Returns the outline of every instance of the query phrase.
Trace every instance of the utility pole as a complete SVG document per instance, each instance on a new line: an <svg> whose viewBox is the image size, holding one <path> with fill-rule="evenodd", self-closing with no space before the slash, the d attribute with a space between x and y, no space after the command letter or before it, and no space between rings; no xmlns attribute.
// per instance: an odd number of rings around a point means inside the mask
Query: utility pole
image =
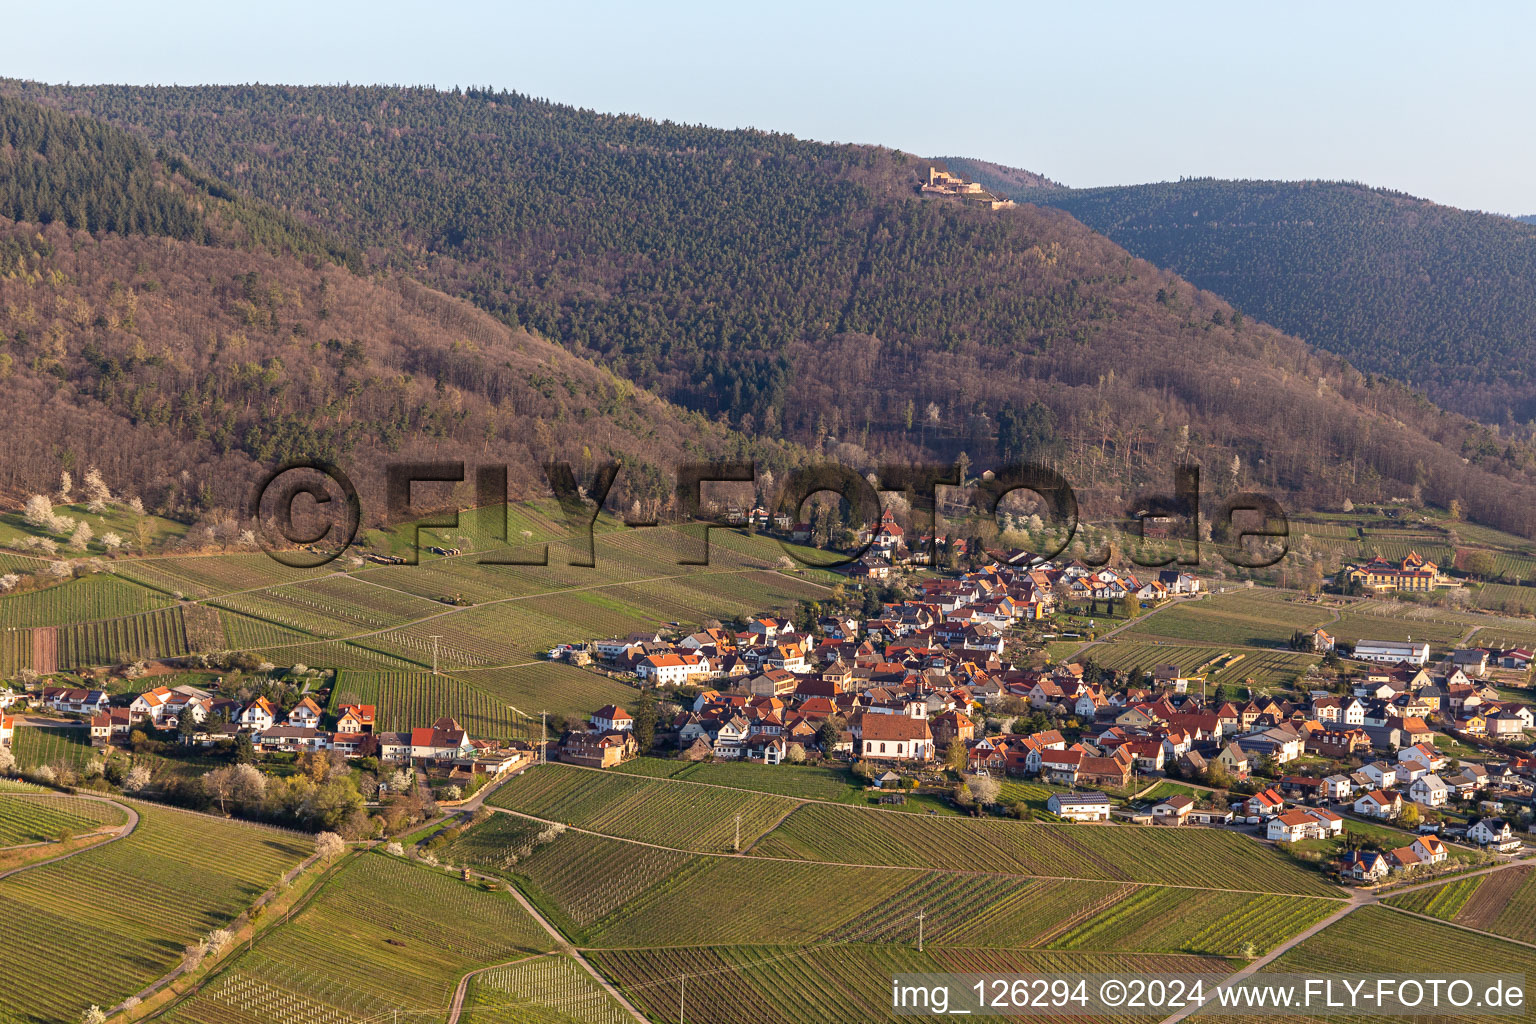
<svg viewBox="0 0 1536 1024"><path fill-rule="evenodd" d="M739 812L735 816L735 829L734 852L740 853L740 838L741 816Z"/></svg>
<svg viewBox="0 0 1536 1024"><path fill-rule="evenodd" d="M439 642L443 637L440 635L431 635L430 638L432 642L432 674L436 677L439 673Z"/></svg>
<svg viewBox="0 0 1536 1024"><path fill-rule="evenodd" d="M917 915L918 929L918 949L920 953L923 951L924 941L924 933L923 929L925 917L924 909L921 906Z"/></svg>
<svg viewBox="0 0 1536 1024"><path fill-rule="evenodd" d="M539 764L547 763L547 711L541 711L541 740L539 752Z"/></svg>
<svg viewBox="0 0 1536 1024"><path fill-rule="evenodd" d="M684 1007L686 988L686 975L682 975L680 979L679 1012L679 1024L684 1024Z"/></svg>

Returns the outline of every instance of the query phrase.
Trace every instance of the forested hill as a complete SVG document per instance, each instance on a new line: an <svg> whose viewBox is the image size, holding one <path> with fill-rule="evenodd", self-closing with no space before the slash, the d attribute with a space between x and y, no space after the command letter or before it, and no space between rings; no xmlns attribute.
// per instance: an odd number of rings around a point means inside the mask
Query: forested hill
<svg viewBox="0 0 1536 1024"><path fill-rule="evenodd" d="M317 254L356 268L359 254L267 205L239 195L217 181L193 170L178 156L152 152L142 139L88 117L70 116L44 106L0 94L0 217L15 221L62 225L92 232L157 235L185 241L238 245L299 254Z"/></svg>
<svg viewBox="0 0 1536 1024"><path fill-rule="evenodd" d="M62 468L97 465L111 482L165 513L192 518L243 507L255 476L281 461L318 457L343 464L382 510L380 479L387 458L466 458L507 464L512 493L528 497L543 490L542 460L566 459L588 476L594 461L619 458L628 466L616 495L650 504L671 495L672 466L703 457L757 457L776 470L799 456L782 443L752 440L662 400L551 343L395 272L360 274L361 256L318 231L187 166L183 158L100 122L0 96L0 423L8 444L0 469L0 493L11 498L49 488Z"/></svg>
<svg viewBox="0 0 1536 1024"><path fill-rule="evenodd" d="M1522 215L1515 218L1517 220L1524 223L1536 224L1536 214L1530 215Z"/></svg>
<svg viewBox="0 0 1536 1024"><path fill-rule="evenodd" d="M1440 404L1495 424L1536 420L1536 359L1531 328L1536 321L1536 227L1499 215L1463 211L1396 193L1343 183L1198 180L1125 187L1078 190L1020 189L981 176L979 180L1026 201L1059 207L1144 258L1175 271L1253 315L1347 359L1363 371L1391 375L1423 389Z"/></svg>
<svg viewBox="0 0 1536 1024"><path fill-rule="evenodd" d="M0 89L134 129L152 145L365 250L371 265L405 271L697 410L749 434L799 441L863 468L883 459L967 454L978 469L1024 453L1056 461L1083 491L1117 501L1144 487L1167 488L1171 456L1201 459L1216 490L1259 485L1304 502L1422 494L1443 503L1458 497L1473 514L1514 529L1536 529L1532 450L1315 351L1142 260L1061 212L1029 206L1000 210L916 191L929 163L885 148L823 145L761 132L719 130L591 113L511 94L366 87L67 88L9 82Z"/></svg>

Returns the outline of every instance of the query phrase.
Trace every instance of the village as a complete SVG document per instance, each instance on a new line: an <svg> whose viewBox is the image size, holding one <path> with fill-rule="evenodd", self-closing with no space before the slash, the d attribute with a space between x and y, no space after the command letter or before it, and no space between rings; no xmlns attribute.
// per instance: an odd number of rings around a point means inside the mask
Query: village
<svg viewBox="0 0 1536 1024"><path fill-rule="evenodd" d="M627 682L638 692L629 709L613 702L528 742L473 736L450 715L385 731L379 705L328 700L330 671L299 689L244 699L194 684L155 685L136 693L54 685L0 691L0 744L10 743L19 714L52 716L87 732L93 749L139 749L147 735L187 750L277 765L301 756L405 767L449 800L546 759L608 770L642 757L768 765L840 764L882 806L936 793L945 807L971 813L1151 827L1187 826L1241 829L1268 843L1322 852L1328 869L1356 882L1449 869L1447 845L1489 856L1519 852L1536 790L1536 760L1506 743L1528 744L1533 709L1494 681L1528 676L1533 654L1526 648L1451 648L1436 658L1430 642L1358 639L1346 648L1322 627L1297 634L1292 644L1323 656L1334 666L1327 684L1275 693L1254 684L1208 686L1209 666L1168 661L1140 671L1098 666L1090 655L1042 665L1038 640L1068 626L1083 629L1085 607L1134 615L1211 603L1210 580L1176 569L1142 571L1027 558L947 571L921 570L903 527L889 510L857 535L868 550L845 570L849 589L842 600L803 607L796 617L764 615L690 631L669 626L627 636L557 644L547 657ZM1399 576L1433 586L1438 570L1415 555L1399 566L1348 567L1340 577L1378 587ZM742 511L747 524L806 541L811 526ZM1015 780L1033 787L1034 806L1003 795Z"/></svg>
<svg viewBox="0 0 1536 1024"><path fill-rule="evenodd" d="M1049 621L1068 601L1137 602L1146 607L1202 599L1202 580L1178 570L1131 571L1046 562L1022 566L995 563L945 578L922 577L910 599L885 604L867 618L840 612L804 621L758 616L737 630L717 628L670 636L661 632L558 646L550 656L625 674L675 711L640 750L629 711L610 705L562 736L554 756L580 766L611 768L643 754L773 765L828 760L850 764L882 804L919 790L978 792L1001 813L990 780L1028 780L1052 788L1044 814L1068 821L1241 828L1282 847L1333 839L1331 869L1347 880L1377 881L1396 871L1417 875L1449 869L1447 845L1492 855L1520 852L1536 789L1536 758L1497 745L1458 756L1442 750L1484 740L1526 743L1533 725L1531 704L1506 698L1489 674L1526 675L1533 657L1529 649L1450 649L1437 661L1428 642L1357 640L1340 661L1337 640L1320 627L1297 639L1339 665L1338 686L1289 696L1207 694L1204 675L1171 662L1138 674L1095 668L1089 659L1030 669L1010 659L1008 642L1021 624ZM852 567L853 580L904 560L902 528L889 515L862 536L871 550ZM1398 846L1344 843L1348 822L1364 833L1375 823L1393 824Z"/></svg>

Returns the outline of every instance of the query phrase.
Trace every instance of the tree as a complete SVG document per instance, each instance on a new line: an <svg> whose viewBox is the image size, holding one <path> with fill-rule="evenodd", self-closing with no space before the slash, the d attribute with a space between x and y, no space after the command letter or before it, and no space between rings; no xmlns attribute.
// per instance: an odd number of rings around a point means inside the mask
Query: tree
<svg viewBox="0 0 1536 1024"><path fill-rule="evenodd" d="M318 834L316 838L316 851L321 859L328 862L334 859L345 851L345 842L336 832L326 831Z"/></svg>
<svg viewBox="0 0 1536 1024"><path fill-rule="evenodd" d="M841 729L833 720L829 719L819 727L817 734L817 743L826 755L832 754L841 738Z"/></svg>
<svg viewBox="0 0 1536 1024"><path fill-rule="evenodd" d="M989 776L973 775L967 779L966 786L975 802L979 805L985 806L996 803L1001 789L999 782Z"/></svg>
<svg viewBox="0 0 1536 1024"><path fill-rule="evenodd" d="M963 774L968 762L968 752L963 741L957 737L948 744L945 753L945 766L958 774Z"/></svg>
<svg viewBox="0 0 1536 1024"><path fill-rule="evenodd" d="M1398 823L1405 828L1414 828L1418 826L1421 817L1418 805L1410 802L1405 804L1398 818Z"/></svg>
<svg viewBox="0 0 1536 1024"><path fill-rule="evenodd" d="M15 758L9 747L0 747L0 774L8 774L14 772L16 763Z"/></svg>
<svg viewBox="0 0 1536 1024"><path fill-rule="evenodd" d="M135 765L126 773L120 786L126 793L138 793L147 787L152 779L152 773L148 768L142 765Z"/></svg>
<svg viewBox="0 0 1536 1024"><path fill-rule="evenodd" d="M97 1004L93 1004L81 1013L81 1024L106 1024L107 1015Z"/></svg>
<svg viewBox="0 0 1536 1024"><path fill-rule="evenodd" d="M654 745L658 715L656 701L648 695L642 695L637 701L633 717L632 732L640 754L648 753Z"/></svg>

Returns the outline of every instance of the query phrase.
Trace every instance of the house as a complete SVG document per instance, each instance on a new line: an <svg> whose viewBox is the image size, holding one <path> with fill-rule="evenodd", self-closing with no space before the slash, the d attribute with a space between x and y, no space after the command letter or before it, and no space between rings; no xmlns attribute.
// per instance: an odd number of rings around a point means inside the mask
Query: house
<svg viewBox="0 0 1536 1024"><path fill-rule="evenodd" d="M861 756L865 758L928 761L934 758L934 738L928 721L897 714L864 714L861 721L859 747Z"/></svg>
<svg viewBox="0 0 1536 1024"><path fill-rule="evenodd" d="M593 713L590 720L592 728L600 732L621 731L630 731L633 727L633 719L627 711L614 705L606 705Z"/></svg>
<svg viewBox="0 0 1536 1024"><path fill-rule="evenodd" d="M1490 654L1488 650L1479 648L1454 650L1451 654L1450 662L1452 666L1469 676L1484 677L1487 672Z"/></svg>
<svg viewBox="0 0 1536 1024"><path fill-rule="evenodd" d="M657 686L676 686L684 684L693 679L707 676L712 672L709 658L699 654L662 653L649 655L641 659L635 666L635 675Z"/></svg>
<svg viewBox="0 0 1536 1024"><path fill-rule="evenodd" d="M1432 865L1443 862L1448 856L1446 848L1439 838L1433 835L1421 835L1411 844L1421 862Z"/></svg>
<svg viewBox="0 0 1536 1024"><path fill-rule="evenodd" d="M14 738L15 718L0 712L0 747L9 746Z"/></svg>
<svg viewBox="0 0 1536 1024"><path fill-rule="evenodd" d="M276 714L272 705L265 697L259 697L240 710L235 719L236 724L242 728L256 732L264 732L272 728L276 721Z"/></svg>
<svg viewBox="0 0 1536 1024"><path fill-rule="evenodd" d="M58 687L47 687L42 691L43 701L47 706L59 712L78 714L97 714L108 706L108 696L105 691Z"/></svg>
<svg viewBox="0 0 1536 1024"><path fill-rule="evenodd" d="M1426 642L1375 641L1362 639L1355 644L1351 656L1356 660L1392 664L1404 663L1415 666L1422 666L1428 663L1430 652L1430 645Z"/></svg>
<svg viewBox="0 0 1536 1024"><path fill-rule="evenodd" d="M1351 851L1341 859L1341 873L1344 877L1360 881L1375 882L1387 876L1390 871L1390 865L1382 854L1371 851Z"/></svg>
<svg viewBox="0 0 1536 1024"><path fill-rule="evenodd" d="M453 718L439 718L431 727L412 729L409 738L410 758L420 760L451 760L467 755L475 748L463 729Z"/></svg>
<svg viewBox="0 0 1536 1024"><path fill-rule="evenodd" d="M1280 814L1284 809L1284 799L1274 788L1268 788L1253 795L1243 802L1242 809L1246 818L1262 820Z"/></svg>
<svg viewBox="0 0 1536 1024"><path fill-rule="evenodd" d="M343 705L336 724L336 732L351 735L362 735L373 734L376 715L376 705Z"/></svg>
<svg viewBox="0 0 1536 1024"><path fill-rule="evenodd" d="M164 715L167 704L172 696L172 692L168 687L160 686L137 695L127 708L136 720L147 719L158 724Z"/></svg>
<svg viewBox="0 0 1536 1024"><path fill-rule="evenodd" d="M561 761L590 767L607 768L613 767L634 756L637 752L637 744L629 731L603 731L578 729L566 734L561 740L558 753Z"/></svg>
<svg viewBox="0 0 1536 1024"><path fill-rule="evenodd" d="M282 752L311 753L328 749L331 745L329 734L313 728L283 725L252 732L253 742L257 749L268 752L277 751Z"/></svg>
<svg viewBox="0 0 1536 1024"><path fill-rule="evenodd" d="M1308 839L1320 838L1325 830L1324 823L1305 810L1295 809L1269 818L1266 827L1266 837L1271 841L1285 843L1296 842Z"/></svg>
<svg viewBox="0 0 1536 1024"><path fill-rule="evenodd" d="M1446 758L1441 754L1429 743L1420 743L1400 749L1397 754L1399 764L1413 764L1427 772L1439 770L1447 763Z"/></svg>
<svg viewBox="0 0 1536 1024"><path fill-rule="evenodd" d="M947 711L935 717L931 726L934 742L937 749L946 749L950 743L956 740L967 742L975 738L975 724L967 715L959 711Z"/></svg>
<svg viewBox="0 0 1536 1024"><path fill-rule="evenodd" d="M1159 802L1152 809L1153 820L1155 824L1172 825L1181 825L1187 822L1190 814L1194 808L1195 801L1188 795L1178 795Z"/></svg>
<svg viewBox="0 0 1536 1024"><path fill-rule="evenodd" d="M1408 789L1409 798L1415 802L1430 807L1437 807L1446 803L1449 798L1449 788L1437 775L1427 774L1412 782Z"/></svg>
<svg viewBox="0 0 1536 1024"><path fill-rule="evenodd" d="M1397 817L1401 810L1402 802L1400 795L1395 792L1390 793L1377 789L1366 793L1357 798L1353 805L1354 812L1363 816L1385 819L1392 819Z"/></svg>
<svg viewBox="0 0 1536 1024"><path fill-rule="evenodd" d="M1434 589L1442 580L1437 564L1421 557L1415 552L1410 552L1400 563L1377 557L1367 563L1348 566L1344 572L1344 581L1358 586L1364 590L1380 593L1399 591L1426 593Z"/></svg>
<svg viewBox="0 0 1536 1024"><path fill-rule="evenodd" d="M1423 866L1422 861L1413 845L1392 849L1387 855L1389 861L1395 868L1407 872Z"/></svg>
<svg viewBox="0 0 1536 1024"><path fill-rule="evenodd" d="M1469 827L1466 834L1468 840L1475 842L1487 849L1491 849L1501 852L1511 852L1520 848L1520 841L1516 838L1507 822L1498 818L1482 818Z"/></svg>
<svg viewBox="0 0 1536 1024"><path fill-rule="evenodd" d="M90 723L90 739L93 746L103 746L116 739L126 738L132 729L133 719L131 710L127 708L109 708L91 717Z"/></svg>
<svg viewBox="0 0 1536 1024"><path fill-rule="evenodd" d="M1060 817L1074 821L1107 821L1110 816L1110 800L1105 794L1096 792L1083 792L1079 793L1054 793L1048 800L1047 807L1050 812Z"/></svg>
<svg viewBox="0 0 1536 1024"><path fill-rule="evenodd" d="M1249 762L1248 755L1235 743L1229 743L1216 758L1217 763L1230 775L1236 779L1247 779L1249 772Z"/></svg>
<svg viewBox="0 0 1536 1024"><path fill-rule="evenodd" d="M322 717L322 712L319 706L311 697L306 696L288 713L287 722L290 726L313 729L318 727Z"/></svg>
<svg viewBox="0 0 1536 1024"><path fill-rule="evenodd" d="M1348 775L1336 774L1327 777L1323 780L1326 796L1331 801L1343 801L1349 798L1353 789L1352 782Z"/></svg>

